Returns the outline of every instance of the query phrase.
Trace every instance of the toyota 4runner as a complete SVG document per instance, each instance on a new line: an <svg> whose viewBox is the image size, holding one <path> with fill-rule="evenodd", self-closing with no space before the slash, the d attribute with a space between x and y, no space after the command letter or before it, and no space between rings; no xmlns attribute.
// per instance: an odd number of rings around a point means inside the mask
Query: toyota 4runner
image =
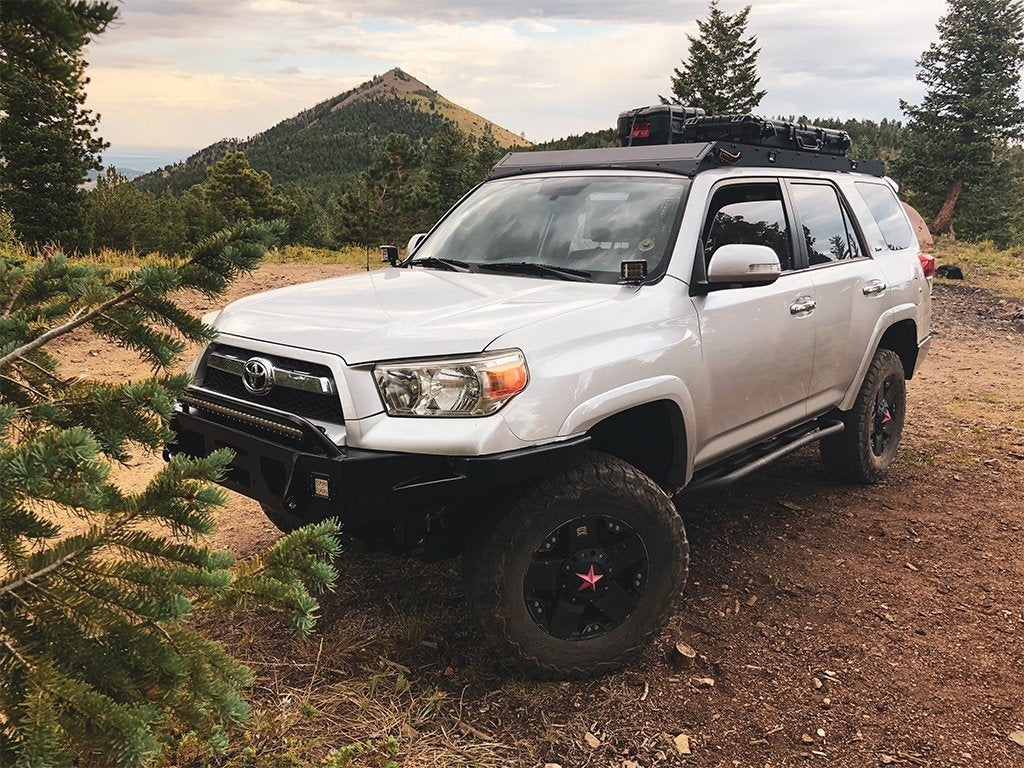
<svg viewBox="0 0 1024 768"><path fill-rule="evenodd" d="M224 485L258 501L281 530L336 516L348 534L435 556L462 551L469 604L495 648L527 675L578 678L613 670L663 628L687 577L688 543L673 499L682 489L709 489L738 479L781 456L817 441L824 464L840 480L873 484L883 477L896 455L906 414L905 382L917 369L929 343L930 268L880 162L857 162L819 142L720 138L607 149L511 153L426 234L413 237L403 261L392 247L381 247L391 265L380 270L275 290L236 301L212 319L219 335L193 366L195 381L175 415L176 451L199 457L226 445L236 453ZM629 138L649 138L650 127L631 118Z"/></svg>

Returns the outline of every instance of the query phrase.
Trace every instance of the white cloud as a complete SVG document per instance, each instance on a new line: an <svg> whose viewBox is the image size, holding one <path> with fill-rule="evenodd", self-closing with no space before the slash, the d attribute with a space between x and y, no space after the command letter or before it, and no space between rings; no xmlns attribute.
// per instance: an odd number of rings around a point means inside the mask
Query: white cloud
<svg viewBox="0 0 1024 768"><path fill-rule="evenodd" d="M362 76L335 79L312 75L301 75L284 78L257 77L249 75L198 74L174 70L99 67L90 70L89 106L102 114L102 135L115 146L192 146L198 148L222 138L251 135L337 93L352 88L366 79Z"/></svg>
<svg viewBox="0 0 1024 768"><path fill-rule="evenodd" d="M668 93L670 72L686 53L686 32L694 32L693 17L706 14L705 0L651 0L643 4L592 0L372 0L224 0L214 3L203 0L139 0L123 6L124 19L90 47L90 106L103 114L102 134L117 144L207 144L223 136L252 134L397 64L452 99L519 133L538 140L610 126L619 110L656 101L659 93ZM752 9L749 30L759 36L762 85L769 93L761 107L766 113L883 117L899 117L898 98L916 99L920 93L913 64L934 36L934 26L945 5L942 0L870 0L824 3L819 0L759 0ZM725 11L741 7L742 1L722 0Z"/></svg>

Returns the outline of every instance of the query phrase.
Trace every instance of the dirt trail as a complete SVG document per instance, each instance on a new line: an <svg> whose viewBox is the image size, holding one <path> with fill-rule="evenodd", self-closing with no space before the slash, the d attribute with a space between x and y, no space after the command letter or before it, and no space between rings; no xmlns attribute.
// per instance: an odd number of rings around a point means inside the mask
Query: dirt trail
<svg viewBox="0 0 1024 768"><path fill-rule="evenodd" d="M1024 766L1024 748L1008 740L1008 732L1024 729L1024 338L1019 324L1000 321L1000 306L986 294L987 310L978 313L978 295L965 288L936 286L935 342L927 362L908 387L908 424L900 458L886 482L874 487L841 486L824 473L812 448L787 458L724 491L678 499L693 546L691 578L680 611L662 637L636 664L618 674L585 684L540 684L506 679L488 656L463 608L455 563L428 564L351 551L342 559L339 589L323 601L322 648L297 646L283 631L212 623L213 629L258 670L278 669L257 685L257 699L274 708L284 667L294 688L320 693L400 667L417 692L442 692L461 721L501 742L478 764L617 766L634 759L639 765L744 766L836 765ZM323 693L307 732L319 734L318 750L397 729L397 713L366 720L371 710ZM245 554L271 542L276 533L252 502L234 496L221 519L217 541ZM64 345L62 356L82 374L120 376L144 373L128 354L84 339ZM268 265L235 289L236 295L346 271L328 266ZM424 725L422 737L402 726L403 765L427 765L426 743L443 742L438 726ZM679 639L694 645L700 654L696 669L678 673L664 661L665 651ZM689 735L692 754L681 758L665 736ZM150 459L132 470L140 480L159 463ZM715 685L701 688L694 678L713 678ZM593 748L583 740L589 731L601 744Z"/></svg>

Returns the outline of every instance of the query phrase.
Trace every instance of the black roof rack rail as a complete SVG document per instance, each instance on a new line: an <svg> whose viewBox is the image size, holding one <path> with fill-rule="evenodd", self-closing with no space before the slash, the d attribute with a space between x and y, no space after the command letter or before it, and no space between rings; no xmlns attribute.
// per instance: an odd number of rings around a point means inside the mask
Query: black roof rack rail
<svg viewBox="0 0 1024 768"><path fill-rule="evenodd" d="M690 177L712 168L733 167L779 168L865 174L884 177L884 164L878 160L859 161L842 155L715 141L596 149L512 152L505 155L490 171L488 180L537 173L571 170L623 170L667 172Z"/></svg>

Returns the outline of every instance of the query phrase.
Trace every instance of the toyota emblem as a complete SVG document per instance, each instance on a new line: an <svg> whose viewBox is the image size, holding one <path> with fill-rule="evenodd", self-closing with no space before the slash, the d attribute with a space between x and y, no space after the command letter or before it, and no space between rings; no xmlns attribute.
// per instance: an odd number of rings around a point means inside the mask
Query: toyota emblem
<svg viewBox="0 0 1024 768"><path fill-rule="evenodd" d="M255 395L266 395L274 386L274 371L273 364L266 358L252 357L245 364L242 376L243 385L248 392Z"/></svg>

